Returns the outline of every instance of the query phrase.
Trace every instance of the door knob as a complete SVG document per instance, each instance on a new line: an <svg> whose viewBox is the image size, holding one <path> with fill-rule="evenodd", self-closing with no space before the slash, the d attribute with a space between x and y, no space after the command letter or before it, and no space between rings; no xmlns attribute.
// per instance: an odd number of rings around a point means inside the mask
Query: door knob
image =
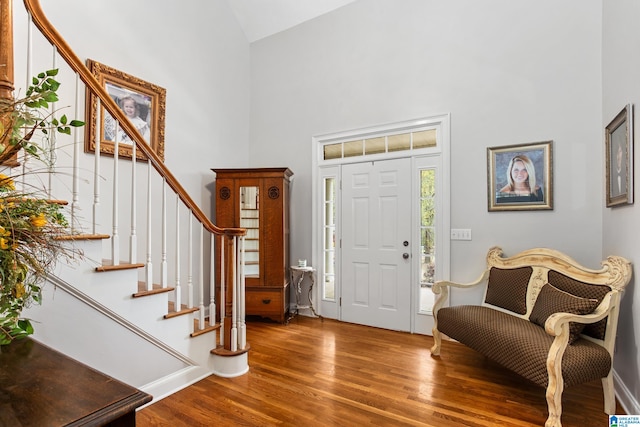
<svg viewBox="0 0 640 427"><path fill-rule="evenodd" d="M403 247L404 245L405 247L409 245L409 242L405 240L403 243Z"/></svg>
<svg viewBox="0 0 640 427"><path fill-rule="evenodd" d="M409 258L409 254L405 252L406 253L402 253L404 254L402 255L404 259L408 259Z"/></svg>

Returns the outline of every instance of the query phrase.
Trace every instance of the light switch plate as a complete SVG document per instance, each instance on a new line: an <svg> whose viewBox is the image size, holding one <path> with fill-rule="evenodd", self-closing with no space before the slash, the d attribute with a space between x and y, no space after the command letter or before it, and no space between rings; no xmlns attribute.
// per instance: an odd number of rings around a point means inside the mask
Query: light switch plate
<svg viewBox="0 0 640 427"><path fill-rule="evenodd" d="M471 229L451 229L451 240L472 240L472 238Z"/></svg>

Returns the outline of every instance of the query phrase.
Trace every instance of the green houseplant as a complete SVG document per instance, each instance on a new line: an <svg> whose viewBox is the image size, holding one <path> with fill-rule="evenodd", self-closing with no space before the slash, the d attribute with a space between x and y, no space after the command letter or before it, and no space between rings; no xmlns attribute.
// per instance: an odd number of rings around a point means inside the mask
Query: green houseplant
<svg viewBox="0 0 640 427"><path fill-rule="evenodd" d="M33 326L29 320L21 317L23 309L31 304L40 302L43 283L59 258L72 255L70 249L58 238L68 232L68 224L63 211L63 204L48 199L44 192L34 187L18 186L10 171L8 175L0 172L0 345L8 344L13 340L33 333ZM21 148L35 159L44 163L49 162L47 154L51 133L71 134L71 128L83 126L84 122L77 120L68 120L65 114L58 119L50 110L50 104L57 101L60 83L55 80L58 70L48 70L33 78L32 84L27 90L24 97L0 102L0 165L6 164Z"/></svg>

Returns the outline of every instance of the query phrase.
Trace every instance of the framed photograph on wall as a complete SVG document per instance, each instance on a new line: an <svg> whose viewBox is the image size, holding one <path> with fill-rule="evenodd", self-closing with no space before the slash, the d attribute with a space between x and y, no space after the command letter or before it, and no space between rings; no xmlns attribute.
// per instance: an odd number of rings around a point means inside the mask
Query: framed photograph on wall
<svg viewBox="0 0 640 427"><path fill-rule="evenodd" d="M158 86L105 65L93 60L87 59L87 66L97 79L154 151L164 161L164 130L166 106L166 90ZM133 152L132 140L101 104L99 113L100 123L97 123L98 111L98 98L88 91L86 108L87 120L85 146L85 152L94 152L98 134L100 139L100 152L113 155L115 150L115 141L118 141L118 153L120 157L131 158ZM138 149L135 154L137 159L146 160L146 156Z"/></svg>
<svg viewBox="0 0 640 427"><path fill-rule="evenodd" d="M605 174L606 196L606 207L612 207L634 203L633 194L634 190L633 185L634 180L633 159L633 104L628 104L605 128L606 173Z"/></svg>
<svg viewBox="0 0 640 427"><path fill-rule="evenodd" d="M552 165L552 141L546 141L526 144L487 148L488 176L488 211L537 210L553 210Z"/></svg>

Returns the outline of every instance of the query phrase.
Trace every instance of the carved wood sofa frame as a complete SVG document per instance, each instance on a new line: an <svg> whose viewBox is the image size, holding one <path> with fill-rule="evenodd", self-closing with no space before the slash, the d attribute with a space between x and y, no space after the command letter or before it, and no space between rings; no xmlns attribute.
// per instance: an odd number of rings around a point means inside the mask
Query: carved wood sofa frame
<svg viewBox="0 0 640 427"><path fill-rule="evenodd" d="M621 296L631 277L632 270L630 261L618 256L610 256L602 262L602 268L598 270L588 269L569 257L557 251L544 248L531 249L509 257L504 257L500 247L492 247L487 254L487 268L475 282L466 285L442 280L434 284L433 291L437 296L433 309L434 319L432 356L439 356L443 333L545 387L549 413L545 427L561 427L561 398L566 381L568 386L601 378L604 396L604 409L607 414L615 414L615 396L612 371L615 341ZM531 317L532 312L541 310L535 305L545 285L554 281L566 284L564 293L574 293L565 289L580 288L590 296L578 295L589 299L596 308L588 314L578 314L566 312L555 312L536 324ZM516 350L529 351L524 349L502 348L493 350L487 348L488 337L482 337L484 326L480 320L491 317L496 328L502 329L489 332L498 335L508 330L525 330L522 338L502 337L503 341L513 343L520 339L528 340L530 332L542 353L537 363L537 377L530 374L531 366L521 369L522 361L514 360L513 356L495 356L501 354L511 354ZM483 303L478 306L443 307L447 299L450 287L467 288L483 284L486 286ZM490 283L497 277L503 282L497 289L503 294L518 287L524 300L520 313L504 308L500 302L501 295L496 295L496 287ZM590 368L581 358L580 352L600 352L600 360L608 358L602 349L606 350L610 359L594 373L587 372ZM598 334L585 329L574 338L576 343L570 343L570 327L600 328ZM517 286L512 283L509 274L530 270L530 277L512 277L525 284ZM471 321L474 315L470 313L483 313ZM599 296L593 298L592 289ZM511 357L511 361L505 361L504 357ZM449 326L458 322L456 327Z"/></svg>

